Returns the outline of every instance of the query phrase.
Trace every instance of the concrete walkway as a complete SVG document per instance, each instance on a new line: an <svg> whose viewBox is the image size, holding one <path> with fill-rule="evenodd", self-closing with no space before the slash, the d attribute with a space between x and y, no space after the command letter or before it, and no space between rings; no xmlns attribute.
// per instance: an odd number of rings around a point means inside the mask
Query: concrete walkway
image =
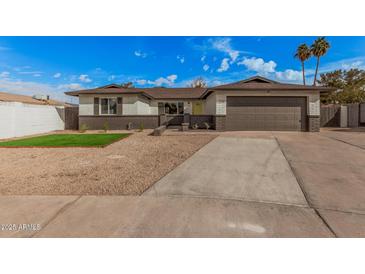
<svg viewBox="0 0 365 274"><path fill-rule="evenodd" d="M290 204L304 206L308 206L304 196L290 167L279 147L277 141L273 138L250 138L228 137L218 137L208 144L154 185L145 195L154 196L160 196L173 195L184 196L230 198L248 201L268 202L280 204Z"/></svg>

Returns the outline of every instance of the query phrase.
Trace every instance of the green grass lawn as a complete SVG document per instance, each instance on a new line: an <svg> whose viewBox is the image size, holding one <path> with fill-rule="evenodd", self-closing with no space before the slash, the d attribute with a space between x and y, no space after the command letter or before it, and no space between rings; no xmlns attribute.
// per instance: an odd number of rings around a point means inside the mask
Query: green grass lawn
<svg viewBox="0 0 365 274"><path fill-rule="evenodd" d="M34 137L27 138L10 141L0 142L0 147L87 147L91 146L98 147L102 147L107 145L111 143L124 138L130 135L125 133L117 133L113 134L56 134Z"/></svg>

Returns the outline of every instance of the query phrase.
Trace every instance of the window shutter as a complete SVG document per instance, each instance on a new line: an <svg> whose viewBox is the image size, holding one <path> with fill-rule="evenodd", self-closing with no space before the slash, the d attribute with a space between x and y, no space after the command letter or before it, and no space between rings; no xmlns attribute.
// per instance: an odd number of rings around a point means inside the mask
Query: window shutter
<svg viewBox="0 0 365 274"><path fill-rule="evenodd" d="M117 115L122 115L122 105L123 107L122 101L123 103L122 97L118 97L117 100Z"/></svg>
<svg viewBox="0 0 365 274"><path fill-rule="evenodd" d="M99 115L99 99L98 97L94 97L94 115Z"/></svg>

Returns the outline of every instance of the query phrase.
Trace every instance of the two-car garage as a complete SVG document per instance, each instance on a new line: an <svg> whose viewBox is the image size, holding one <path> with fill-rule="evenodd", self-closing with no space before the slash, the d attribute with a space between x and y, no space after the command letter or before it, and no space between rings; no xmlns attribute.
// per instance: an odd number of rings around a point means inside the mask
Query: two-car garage
<svg viewBox="0 0 365 274"><path fill-rule="evenodd" d="M306 120L307 114L307 106L306 97L296 97L264 96L227 96L226 115L226 130L264 130L297 131L307 131L307 126Z"/></svg>

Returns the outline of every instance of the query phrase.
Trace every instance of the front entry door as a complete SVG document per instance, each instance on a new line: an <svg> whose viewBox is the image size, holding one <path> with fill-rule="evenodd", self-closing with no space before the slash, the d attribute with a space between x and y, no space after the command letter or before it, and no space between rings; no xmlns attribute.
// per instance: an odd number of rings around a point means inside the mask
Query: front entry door
<svg viewBox="0 0 365 274"><path fill-rule="evenodd" d="M203 114L203 106L202 102L193 102L193 115L199 115Z"/></svg>

